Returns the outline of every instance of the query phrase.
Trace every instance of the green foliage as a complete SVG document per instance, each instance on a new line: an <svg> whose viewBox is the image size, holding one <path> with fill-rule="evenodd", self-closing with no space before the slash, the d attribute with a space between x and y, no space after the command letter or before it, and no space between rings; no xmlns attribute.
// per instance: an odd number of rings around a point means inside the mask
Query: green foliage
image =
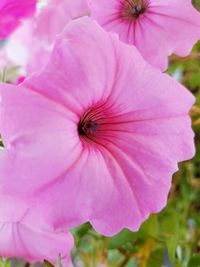
<svg viewBox="0 0 200 267"><path fill-rule="evenodd" d="M200 267L200 254L192 256L189 262L188 267Z"/></svg>
<svg viewBox="0 0 200 267"><path fill-rule="evenodd" d="M200 10L200 0L194 0L192 1L195 7L199 10Z"/></svg>
<svg viewBox="0 0 200 267"><path fill-rule="evenodd" d="M5 260L1 258L0 259L0 267L11 267L11 261L9 260Z"/></svg>
<svg viewBox="0 0 200 267"><path fill-rule="evenodd" d="M49 262L46 260L44 260L44 266L47 267L54 267L54 265L53 265Z"/></svg>

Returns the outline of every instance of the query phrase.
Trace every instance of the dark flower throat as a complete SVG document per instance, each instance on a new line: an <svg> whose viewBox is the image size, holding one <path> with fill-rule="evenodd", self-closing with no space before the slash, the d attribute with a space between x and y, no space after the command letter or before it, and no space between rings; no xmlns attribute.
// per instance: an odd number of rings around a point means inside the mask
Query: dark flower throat
<svg viewBox="0 0 200 267"><path fill-rule="evenodd" d="M79 135L86 136L92 134L94 134L97 130L99 126L97 122L89 120L87 121L82 121L82 122L80 121L78 125L78 131Z"/></svg>
<svg viewBox="0 0 200 267"><path fill-rule="evenodd" d="M148 0L124 0L123 6L121 14L122 17L127 20L134 20L138 18L139 16L145 12L148 6Z"/></svg>

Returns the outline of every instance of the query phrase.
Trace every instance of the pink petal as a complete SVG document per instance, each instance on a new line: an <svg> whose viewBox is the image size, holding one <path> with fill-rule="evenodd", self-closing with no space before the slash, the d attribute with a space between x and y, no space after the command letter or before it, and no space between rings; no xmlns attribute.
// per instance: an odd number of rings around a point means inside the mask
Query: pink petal
<svg viewBox="0 0 200 267"><path fill-rule="evenodd" d="M91 16L99 22L103 27L109 31L118 33L121 40L127 43L135 45L148 62L162 70L166 69L168 64L167 57L173 53L174 53L180 56L185 56L189 54L193 46L200 38L200 14L192 5L191 0L184 1L180 0L168 0L164 1L156 0L148 0L148 7L145 13L140 15L136 20L131 21L127 21L120 16L120 11L125 1L115 0L109 0L111 1L104 0L100 1L96 0L91 0L89 3L91 11Z"/></svg>
<svg viewBox="0 0 200 267"><path fill-rule="evenodd" d="M75 114L58 103L57 104L50 99L46 97L30 91L24 88L20 88L10 85L3 84L0 88L0 93L2 101L1 110L1 119L0 123L1 133L3 137L6 148L1 154L1 158L0 165L1 171L6 173L5 177L13 177L13 181L10 185L5 182L5 186L10 188L14 192L18 190L22 193L29 196L29 190L36 190L64 172L70 166L71 166L79 153L80 147L76 134L76 122L77 118ZM17 172L23 185L15 178ZM14 116L11 120L12 113ZM56 140L59 140L58 144Z"/></svg>
<svg viewBox="0 0 200 267"><path fill-rule="evenodd" d="M50 61L46 68L26 80L20 89L2 85L0 91L2 98L2 116L1 127L3 131L3 137L7 145L4 153L6 169L0 166L0 178L7 177L16 184L14 188L8 186L6 181L1 181L3 191L8 194L13 193L22 197L22 192L28 188L30 197L38 211L44 214L45 220L54 228L60 230L89 220L98 231L106 235L113 235L125 227L136 231L142 222L153 212L158 212L165 206L173 173L177 171L178 162L191 158L194 154L194 144L191 123L188 113L194 101L194 97L183 87L169 77L146 63L142 57L135 48L124 44L114 35L106 32L89 18L85 17L71 22L56 42ZM79 127L82 122L88 118L97 122L97 129L88 135L80 132ZM21 160L20 154L24 151L32 160L34 165L29 165L25 159ZM18 165L14 165L14 169L9 172L15 158L19 158ZM8 149L15 139L15 150ZM47 153L37 147L43 143ZM59 134L60 127L67 130ZM23 136L19 141L15 136ZM34 147L31 142L34 135ZM27 171L22 173L23 167ZM13 112L12 106L16 107ZM28 169L32 171L29 175Z"/></svg>
<svg viewBox="0 0 200 267"><path fill-rule="evenodd" d="M30 262L43 262L45 259L56 265L59 256L61 257L62 261L64 267L68 267L71 266L70 251L73 245L73 240L72 236L68 233L62 232L56 232L42 222L40 215L35 213L29 218L28 214L29 210L27 206L24 203L11 198L1 198L0 211L0 233L1 237L0 244L0 253L2 257L7 258L15 257L24 259Z"/></svg>
<svg viewBox="0 0 200 267"><path fill-rule="evenodd" d="M88 14L89 12L88 6L87 4L87 0L78 0L74 1L68 0L59 0L57 1L53 0L48 4L46 8L45 7L39 16L38 15L37 22L35 32L36 37L41 41L42 39L46 44L50 45L49 44L53 43L57 35L61 33L64 28L70 20L78 18Z"/></svg>
<svg viewBox="0 0 200 267"><path fill-rule="evenodd" d="M94 30L94 25L89 23L91 20L86 17L83 20L87 26L89 34L83 36L81 27L79 27L81 19L75 20L67 26L67 31L58 37L57 44L51 56L51 59L47 67L41 72L39 72L25 81L25 85L35 91L41 92L58 102L60 102L67 106L79 115L95 101L101 100L108 97L115 79L113 68L115 64L115 53L112 53L108 62L107 57L108 53L113 50L113 45L109 35L104 34L104 38L102 38L102 29L99 27L95 27L96 34L91 37L91 34ZM77 26L74 33L74 28L76 24ZM80 91L83 96L84 97L80 97ZM88 35L90 36L91 42L88 38ZM80 43L80 35L82 41ZM51 75L51 81L49 78Z"/></svg>
<svg viewBox="0 0 200 267"><path fill-rule="evenodd" d="M36 9L36 0L19 0L21 1L13 0L2 0L0 4L0 37L1 39L5 38L13 32L17 27L21 21L21 19L25 18L29 16L33 15Z"/></svg>
<svg viewBox="0 0 200 267"><path fill-rule="evenodd" d="M38 198L42 200L43 205L38 207L40 211L45 211L46 220L55 228L62 229L66 229L66 222L68 227L72 227L94 218L102 220L101 234L111 235L122 229L125 225L130 228L136 230L138 229L138 222L136 222L135 217L139 221L144 220L141 214L135 198L131 191L129 184L125 181L120 181L120 177L124 174L122 172L111 156L106 150L102 151L87 149L81 155L74 168L67 171L65 175L61 176L57 182L41 190ZM118 214L123 210L123 215Z"/></svg>
<svg viewBox="0 0 200 267"><path fill-rule="evenodd" d="M180 56L186 56L190 53L193 46L200 38L200 13L192 6L191 1L185 1L184 4L181 0L177 1L170 0L161 2L157 0L153 0L151 6L149 13L137 25L135 34L137 47L144 57L146 59L153 65L158 67L164 71L167 67L167 61L162 59L166 59L168 55L174 53ZM148 43L148 46L144 46L144 43ZM156 45L157 42L160 45Z"/></svg>
<svg viewBox="0 0 200 267"><path fill-rule="evenodd" d="M89 13L89 10L87 4L87 0L77 0L73 2L68 0L62 0L56 1L54 0L49 2L47 6L41 10L38 11L37 15L24 22L9 39L7 45L4 50L4 54L6 59L14 65L18 65L23 68L24 72L27 76L43 68L47 64L52 48L54 42L57 35L61 33L70 20L83 16ZM16 25L16 19L15 22Z"/></svg>

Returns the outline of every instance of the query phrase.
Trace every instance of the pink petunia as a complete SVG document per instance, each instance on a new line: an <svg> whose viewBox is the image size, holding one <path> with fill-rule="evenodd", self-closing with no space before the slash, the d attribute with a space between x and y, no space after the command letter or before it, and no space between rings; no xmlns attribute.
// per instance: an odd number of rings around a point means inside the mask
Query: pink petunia
<svg viewBox="0 0 200 267"><path fill-rule="evenodd" d="M32 211L27 205L22 202L12 198L7 197L1 198L0 207L0 255L5 258L12 258L10 257L20 258L24 259L31 263L36 262L43 262L45 259L49 261L54 264L57 264L58 259L60 258L64 267L68 267L71 266L71 262L70 251L73 246L73 239L70 233L64 232L56 232L44 222L41 214Z"/></svg>
<svg viewBox="0 0 200 267"><path fill-rule="evenodd" d="M48 47L49 46L54 42L57 35L60 34L70 20L89 14L89 10L87 0L73 0L75 1L67 0L50 0L48 5L44 8L37 18L36 21L36 27L34 33L34 34L40 41L45 43Z"/></svg>
<svg viewBox="0 0 200 267"><path fill-rule="evenodd" d="M30 74L40 69L48 62L51 49L50 47L48 48L40 43L34 35L34 27L37 22L37 17L32 19L28 20L11 35L7 43L3 49L2 48L2 53L9 63L9 65L20 66L22 72L25 76Z"/></svg>
<svg viewBox="0 0 200 267"><path fill-rule="evenodd" d="M191 0L108 0L89 0L91 12L91 16L99 22L103 27L109 31L115 32L119 34L120 39L127 43L135 45L147 61L162 70L166 70L168 62L167 57L173 53L182 56L188 55L192 47L200 38L200 14L192 5Z"/></svg>
<svg viewBox="0 0 200 267"><path fill-rule="evenodd" d="M116 35L106 32L87 16L71 22L66 29L59 37L55 45L49 64L41 71L33 75L20 86L20 91L17 86L1 84L0 88L1 104L0 130L5 146L0 163L0 177L1 191L7 194L17 195L26 200L38 202L37 207L44 215L46 221L56 229L65 229L67 224L70 227L89 220L98 231L106 235L112 235L126 227L132 230L137 230L142 222L148 217L150 213L159 212L166 204L172 176L178 169L177 163L190 158L194 155L193 133L188 112L194 102L194 97L183 87L167 75L162 73L144 61L135 48L120 42Z"/></svg>
<svg viewBox="0 0 200 267"><path fill-rule="evenodd" d="M45 66L49 59L50 54L55 40L57 35L61 33L69 21L78 17L83 16L89 13L89 10L87 4L87 0L77 0L73 2L66 0L51 0L47 6L40 11L32 18L24 22L22 26L18 28L16 32L11 36L8 43L2 52L5 58L14 65L20 65L23 70L25 75L29 75Z"/></svg>
<svg viewBox="0 0 200 267"><path fill-rule="evenodd" d="M12 33L17 27L20 23L22 19L27 17L33 15L36 9L36 0L1 0L0 3L0 39L4 39Z"/></svg>

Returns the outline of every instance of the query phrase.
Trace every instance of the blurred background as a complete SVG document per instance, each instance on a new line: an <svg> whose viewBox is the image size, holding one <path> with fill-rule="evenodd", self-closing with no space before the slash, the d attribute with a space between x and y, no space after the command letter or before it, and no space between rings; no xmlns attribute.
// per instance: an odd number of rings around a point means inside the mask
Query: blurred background
<svg viewBox="0 0 200 267"><path fill-rule="evenodd" d="M192 160L179 164L180 171L173 176L173 183L169 197L167 207L159 214L153 215L143 224L138 232L134 233L125 229L117 235L111 238L104 237L95 232L89 224L85 224L78 228L72 231L75 238L75 247L72 253L74 267L200 267L200 41L194 48L190 56L183 58L179 58L175 56L171 56L168 72L173 78L179 81L187 87L196 96L196 102L191 111L193 126L196 136L195 140L196 144L196 155ZM6 267L23 266L27 267L30 265L21 261L11 260L4 261L0 259L0 267ZM17 68L15 67L7 71L6 76L9 81L17 72ZM194 3L200 11L200 0L193 0ZM1 71L1 80L4 80L5 73ZM44 266L52 266L49 262L44 262Z"/></svg>

